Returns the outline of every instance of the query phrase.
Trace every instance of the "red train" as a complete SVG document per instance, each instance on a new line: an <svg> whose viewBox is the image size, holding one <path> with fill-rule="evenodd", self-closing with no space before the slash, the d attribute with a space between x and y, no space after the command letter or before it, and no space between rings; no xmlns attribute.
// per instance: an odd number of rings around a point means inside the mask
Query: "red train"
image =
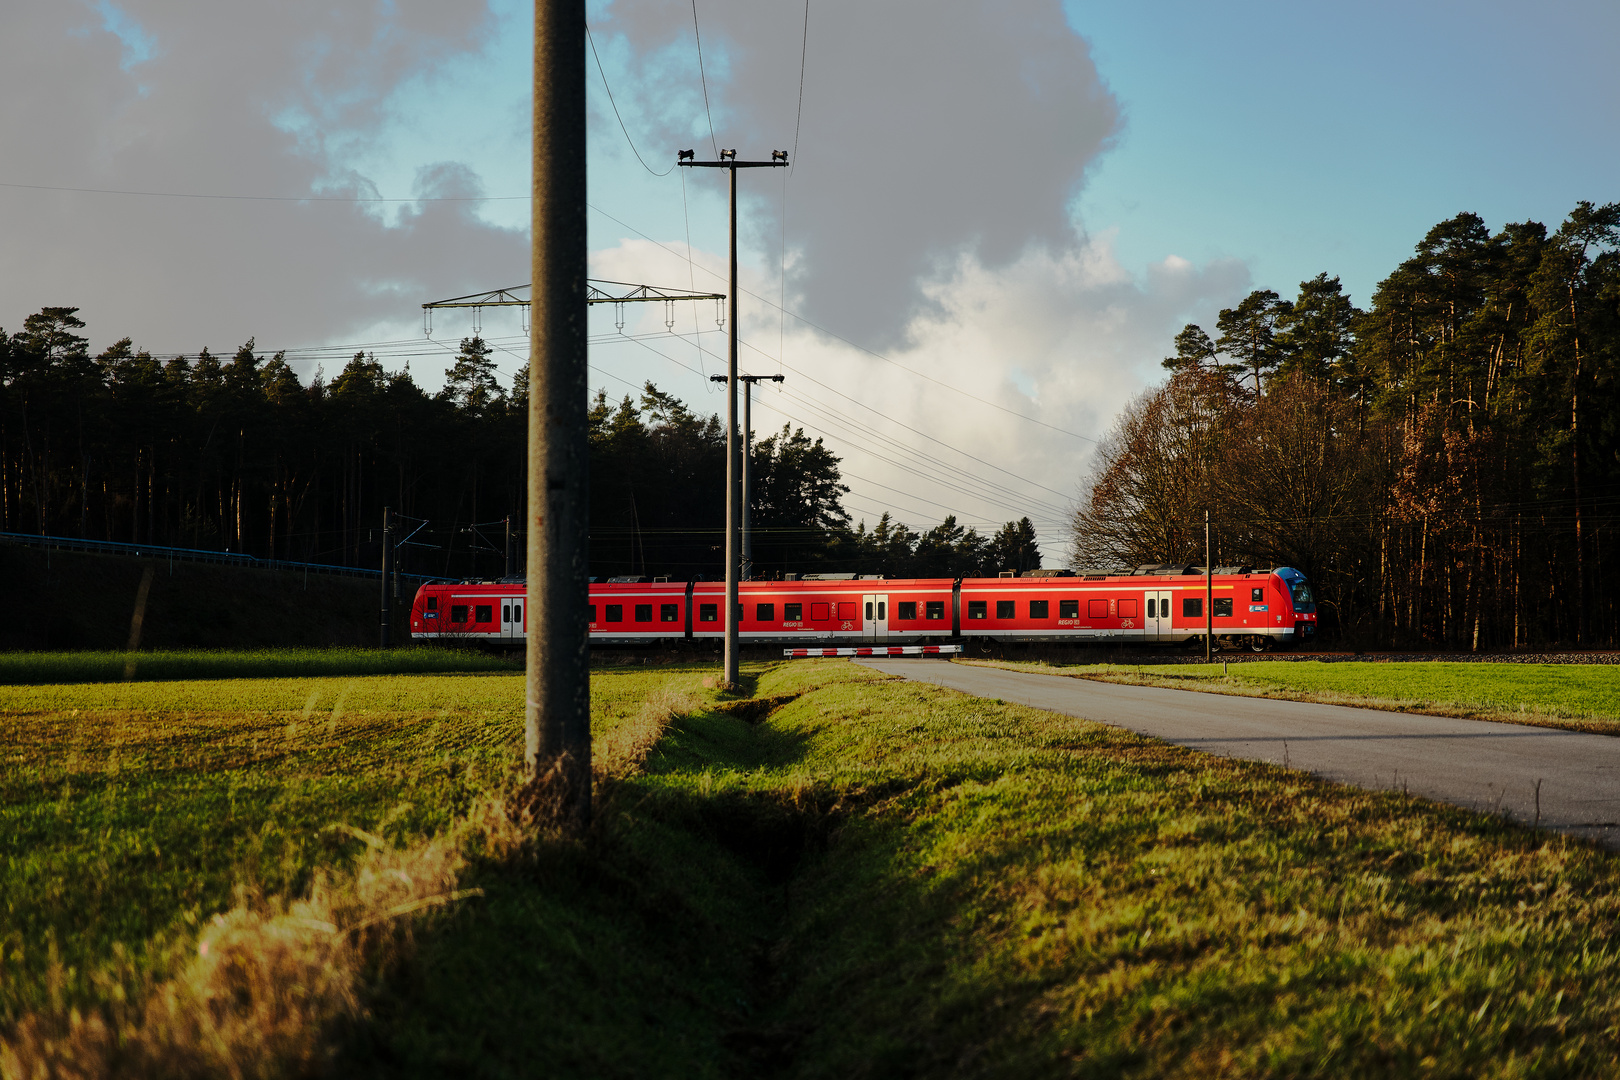
<svg viewBox="0 0 1620 1080"><path fill-rule="evenodd" d="M839 574L741 583L739 634L743 642L797 645L916 644L968 639L1126 644L1201 640L1205 631L1206 579L1198 567L1153 566L1115 573L1038 572L1022 577L902 580ZM616 578L590 584L590 634L593 644L616 645L724 638L724 583ZM1218 642L1259 650L1314 641L1317 616L1310 585L1302 573L1287 567L1257 571L1247 567L1216 568L1212 583L1214 633ZM412 610L412 638L419 640L465 640L500 646L521 644L525 631L525 586L512 580L424 584L417 593Z"/></svg>

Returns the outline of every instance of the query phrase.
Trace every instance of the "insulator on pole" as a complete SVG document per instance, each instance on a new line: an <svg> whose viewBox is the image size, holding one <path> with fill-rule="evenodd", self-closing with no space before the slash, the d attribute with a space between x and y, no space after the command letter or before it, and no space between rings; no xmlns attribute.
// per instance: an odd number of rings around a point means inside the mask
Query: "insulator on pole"
<svg viewBox="0 0 1620 1080"><path fill-rule="evenodd" d="M672 333L676 318L675 313L675 306L673 300L664 300L666 330Z"/></svg>
<svg viewBox="0 0 1620 1080"><path fill-rule="evenodd" d="M423 306L424 318L424 333L425 337L431 338L432 334L432 308L427 306Z"/></svg>
<svg viewBox="0 0 1620 1080"><path fill-rule="evenodd" d="M625 326L624 303L614 303L614 311L615 323L617 331L622 334Z"/></svg>
<svg viewBox="0 0 1620 1080"><path fill-rule="evenodd" d="M723 329L726 321L725 314L724 299L716 299L716 322L717 326Z"/></svg>
<svg viewBox="0 0 1620 1080"><path fill-rule="evenodd" d="M473 331L475 335L481 335L481 315L482 309L480 305L473 308Z"/></svg>

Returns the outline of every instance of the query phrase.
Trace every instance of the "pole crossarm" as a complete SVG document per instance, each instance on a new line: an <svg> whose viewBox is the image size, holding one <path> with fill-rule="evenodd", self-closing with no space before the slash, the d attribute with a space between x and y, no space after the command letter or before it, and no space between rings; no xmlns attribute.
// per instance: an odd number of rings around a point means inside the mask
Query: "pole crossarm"
<svg viewBox="0 0 1620 1080"><path fill-rule="evenodd" d="M690 300L725 300L726 294L670 289L644 284L637 284L591 279L586 282L586 304ZM492 306L529 306L531 301L528 295L519 295L531 292L531 285L526 284L421 304L423 309L452 308L478 308ZM615 287L627 291L619 295L603 286Z"/></svg>

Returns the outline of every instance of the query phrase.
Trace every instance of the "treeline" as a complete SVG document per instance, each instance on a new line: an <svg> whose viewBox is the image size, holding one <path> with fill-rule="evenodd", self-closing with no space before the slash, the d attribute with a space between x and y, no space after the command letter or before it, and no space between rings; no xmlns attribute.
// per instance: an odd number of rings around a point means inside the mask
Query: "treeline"
<svg viewBox="0 0 1620 1080"><path fill-rule="evenodd" d="M1293 301L1262 289L1220 314L1215 337L1193 324L1176 336L1171 379L1123 412L1098 458L1087 496L1073 520L1072 537L1080 563L1111 565L1204 560L1204 510L1211 512L1217 564L1294 565L1314 579L1329 630L1347 644L1374 647L1440 646L1475 649L1546 645L1613 646L1620 638L1616 607L1620 570L1613 558L1620 477L1620 206L1583 203L1554 232L1537 222L1509 224L1493 235L1476 215L1463 213L1434 227L1360 311L1327 274L1302 283Z"/></svg>
<svg viewBox="0 0 1620 1080"><path fill-rule="evenodd" d="M403 515L399 555L405 571L447 577L499 575L507 568L506 518L513 520L512 569L521 574L527 426L527 372L505 388L480 337L465 338L441 392L429 394L406 371L387 372L372 354L357 353L336 376L301 382L282 353L262 358L251 339L227 359L208 352L158 359L125 338L92 357L77 308L50 306L29 317L15 335L0 331L0 531L231 551L267 558L370 567L380 564L383 507ZM724 425L648 384L640 396L612 404L600 393L590 405L592 573L714 578L723 574ZM836 454L801 430L785 428L753 444L755 576L785 572L958 573L1040 565L1028 520L986 538L948 521L921 534L883 518L872 531L849 522Z"/></svg>

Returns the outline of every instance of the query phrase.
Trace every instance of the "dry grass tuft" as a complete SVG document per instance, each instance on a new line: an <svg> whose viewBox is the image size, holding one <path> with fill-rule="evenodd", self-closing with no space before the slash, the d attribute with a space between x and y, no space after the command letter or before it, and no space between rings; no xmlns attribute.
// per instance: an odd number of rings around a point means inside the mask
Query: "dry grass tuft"
<svg viewBox="0 0 1620 1080"><path fill-rule="evenodd" d="M397 959L411 944L409 915L478 893L456 891L456 875L462 864L459 835L444 835L404 849L390 849L374 836L350 829L369 845L355 869L340 877L321 875L305 898L289 903L245 897L232 910L215 916L199 936L195 951L174 978L130 992L102 1011L83 1014L77 1010L26 1016L0 1045L0 1075L9 1080L108 1077L263 1077L320 1073L333 1059L335 1026L361 1016L360 986L364 973Z"/></svg>
<svg viewBox="0 0 1620 1080"><path fill-rule="evenodd" d="M654 690L645 700L635 717L619 725L597 740L593 748L596 774L600 779L619 780L640 772L650 754L672 722L697 710L699 701L690 693L667 684Z"/></svg>

